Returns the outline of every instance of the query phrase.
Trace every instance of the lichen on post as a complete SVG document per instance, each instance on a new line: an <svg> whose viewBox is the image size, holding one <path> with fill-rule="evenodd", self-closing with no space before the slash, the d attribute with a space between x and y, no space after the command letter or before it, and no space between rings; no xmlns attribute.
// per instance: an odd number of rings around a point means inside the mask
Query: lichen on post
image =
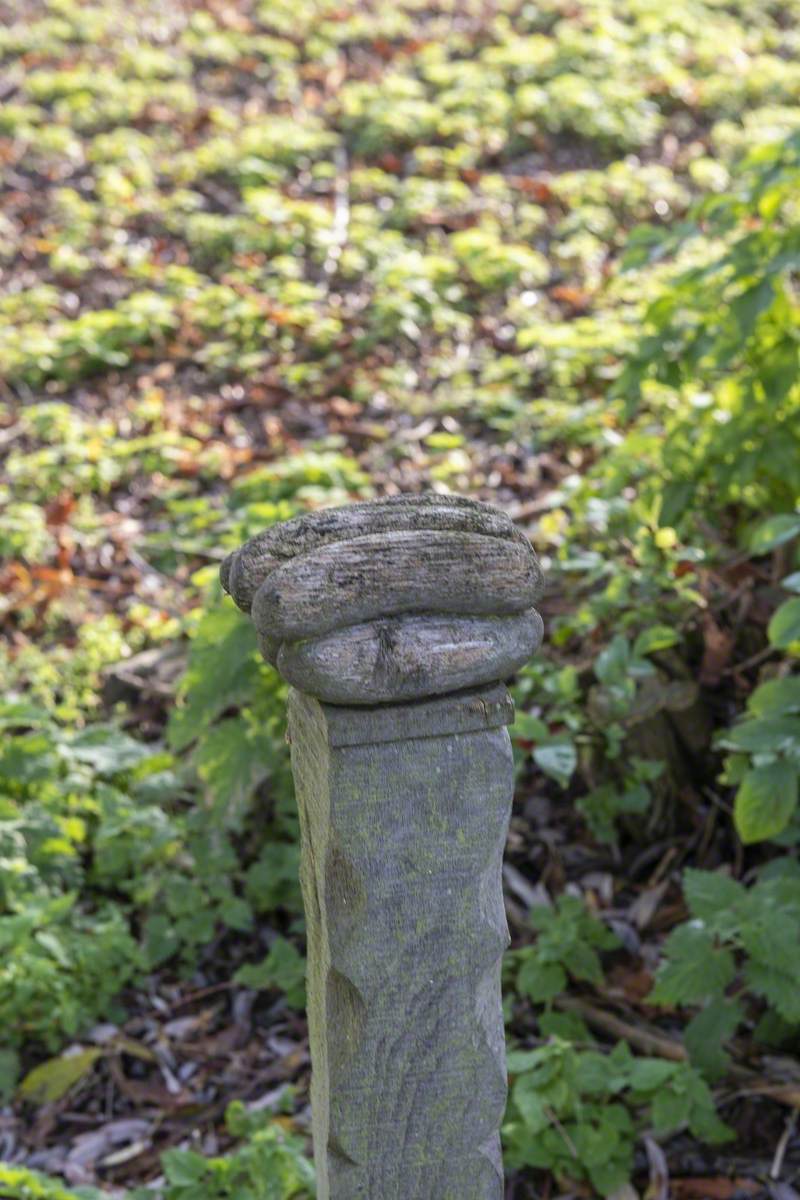
<svg viewBox="0 0 800 1200"><path fill-rule="evenodd" d="M357 504L295 518L255 537L224 563L222 584L255 622L262 650L290 683L289 732L301 831L301 872L308 936L308 1011L312 1066L312 1128L320 1200L500 1200L504 1192L499 1130L507 1095L499 965L508 940L500 873L514 785L508 728L514 710L503 681L529 659L542 639L541 621L533 606L543 584L539 565L526 537L499 510L461 497L425 495Z"/></svg>

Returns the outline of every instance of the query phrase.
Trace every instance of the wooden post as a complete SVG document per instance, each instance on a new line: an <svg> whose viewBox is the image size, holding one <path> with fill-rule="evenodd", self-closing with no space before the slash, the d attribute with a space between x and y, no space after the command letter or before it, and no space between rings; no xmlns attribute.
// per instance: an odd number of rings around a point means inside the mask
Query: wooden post
<svg viewBox="0 0 800 1200"><path fill-rule="evenodd" d="M514 786L508 726L514 710L502 680L527 660L541 641L541 621L531 606L541 588L541 573L529 543L501 512L459 497L422 496L361 504L296 518L250 541L223 565L223 584L255 621L264 653L290 681L289 728L302 840L301 872L307 924L313 1132L319 1200L502 1200L503 1178L499 1133L507 1093L499 965L508 940L500 871Z"/></svg>

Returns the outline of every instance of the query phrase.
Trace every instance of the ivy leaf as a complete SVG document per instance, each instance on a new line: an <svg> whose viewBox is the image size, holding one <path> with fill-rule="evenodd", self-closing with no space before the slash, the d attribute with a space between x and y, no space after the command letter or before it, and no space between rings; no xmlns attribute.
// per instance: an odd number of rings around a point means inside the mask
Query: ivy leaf
<svg viewBox="0 0 800 1200"><path fill-rule="evenodd" d="M735 798L734 818L737 831L745 845L775 837L786 828L796 808L798 799L798 777L796 767L785 761L779 761L747 771Z"/></svg>

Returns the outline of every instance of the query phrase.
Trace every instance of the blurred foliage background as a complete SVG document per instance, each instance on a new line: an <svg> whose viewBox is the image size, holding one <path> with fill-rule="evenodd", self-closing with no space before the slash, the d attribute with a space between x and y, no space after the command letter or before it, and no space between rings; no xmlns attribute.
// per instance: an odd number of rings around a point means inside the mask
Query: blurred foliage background
<svg viewBox="0 0 800 1200"><path fill-rule="evenodd" d="M800 1009L800 672L800 2L792 0L184 0L0 0L0 621L0 724L0 1195L11 1200L283 1200L313 1196L296 823L283 732L284 690L216 579L220 560L246 537L301 510L399 491L454 490L498 503L528 532L548 571L546 650L515 681L518 787L504 873L512 941L504 980L511 1090L504 1133L509 1197L797 1197Z"/></svg>

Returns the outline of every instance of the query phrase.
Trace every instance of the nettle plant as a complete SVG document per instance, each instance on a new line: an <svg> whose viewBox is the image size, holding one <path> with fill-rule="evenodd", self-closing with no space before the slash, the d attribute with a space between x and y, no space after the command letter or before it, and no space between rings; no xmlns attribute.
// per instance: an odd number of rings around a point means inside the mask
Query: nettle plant
<svg viewBox="0 0 800 1200"><path fill-rule="evenodd" d="M162 1181L156 1188L148 1186L118 1194L126 1200L310 1200L315 1194L314 1167L305 1156L303 1139L285 1130L273 1112L250 1113L241 1101L229 1104L225 1117L226 1132L241 1143L226 1156L207 1157L188 1149L172 1149L161 1155ZM103 1200L109 1193L90 1187L73 1187L29 1169L0 1163L0 1190L15 1200ZM284 1093L285 1100L290 1101L290 1093Z"/></svg>
<svg viewBox="0 0 800 1200"><path fill-rule="evenodd" d="M17 1032L16 1042L39 1042L52 1051L96 1020L119 1014L118 993L159 964L175 956L190 970L201 948L222 929L249 930L260 912L279 909L290 919L301 910L293 818L281 812L280 798L285 751L276 727L272 692L267 688L263 702L215 735L211 729L195 766L205 797L197 804L192 770L160 746L141 744L111 726L93 726L76 733L62 729L45 713L23 702L6 702L0 711L4 737L0 768L0 1022L5 1030ZM270 774L278 792L271 819L260 825L260 838L249 839L254 852L241 856L237 845L249 823L249 804L258 781ZM277 942L251 987L297 986L297 970ZM4 1091L15 1082L7 1072ZM223 638L223 647L230 653L235 647Z"/></svg>
<svg viewBox="0 0 800 1200"><path fill-rule="evenodd" d="M684 1127L703 1141L722 1142L733 1136L716 1114L713 1096L698 1064L634 1055L623 1040L609 1053L594 1048L592 1036L580 1016L557 1008L557 998L571 982L601 986L605 977L599 952L620 948L619 938L575 896L563 895L553 908L537 907L531 911L531 922L538 935L534 943L508 955L506 975L518 998L513 1004L528 1000L537 1006L539 1033L547 1040L535 1049L512 1050L508 1059L512 1083L504 1135L510 1165L546 1168L563 1178L588 1180L603 1196L613 1192L630 1179L635 1143L645 1130L666 1138Z"/></svg>
<svg viewBox="0 0 800 1200"><path fill-rule="evenodd" d="M634 1056L625 1042L620 1042L610 1054L578 1047L573 1039L552 1034L544 1045L531 1050L512 1051L507 1058L512 1087L504 1134L507 1163L512 1167L531 1166L549 1169L559 1178L588 1180L601 1196L610 1196L630 1180L636 1139L647 1128L659 1138L686 1128L703 1142L724 1142L734 1135L717 1117L712 1093L701 1075L686 1063Z"/></svg>
<svg viewBox="0 0 800 1200"><path fill-rule="evenodd" d="M756 882L749 888L722 873L687 869L683 877L683 888L691 919L675 928L664 945L664 959L649 999L650 1003L668 1006L698 1006L684 1033L684 1040L694 1063L712 1081L723 1074L730 1061L723 1045L745 1021L756 1019L755 1039L774 1045L793 1041L800 1032L800 961L797 954L797 931L800 920L800 864L783 856L760 870Z"/></svg>

